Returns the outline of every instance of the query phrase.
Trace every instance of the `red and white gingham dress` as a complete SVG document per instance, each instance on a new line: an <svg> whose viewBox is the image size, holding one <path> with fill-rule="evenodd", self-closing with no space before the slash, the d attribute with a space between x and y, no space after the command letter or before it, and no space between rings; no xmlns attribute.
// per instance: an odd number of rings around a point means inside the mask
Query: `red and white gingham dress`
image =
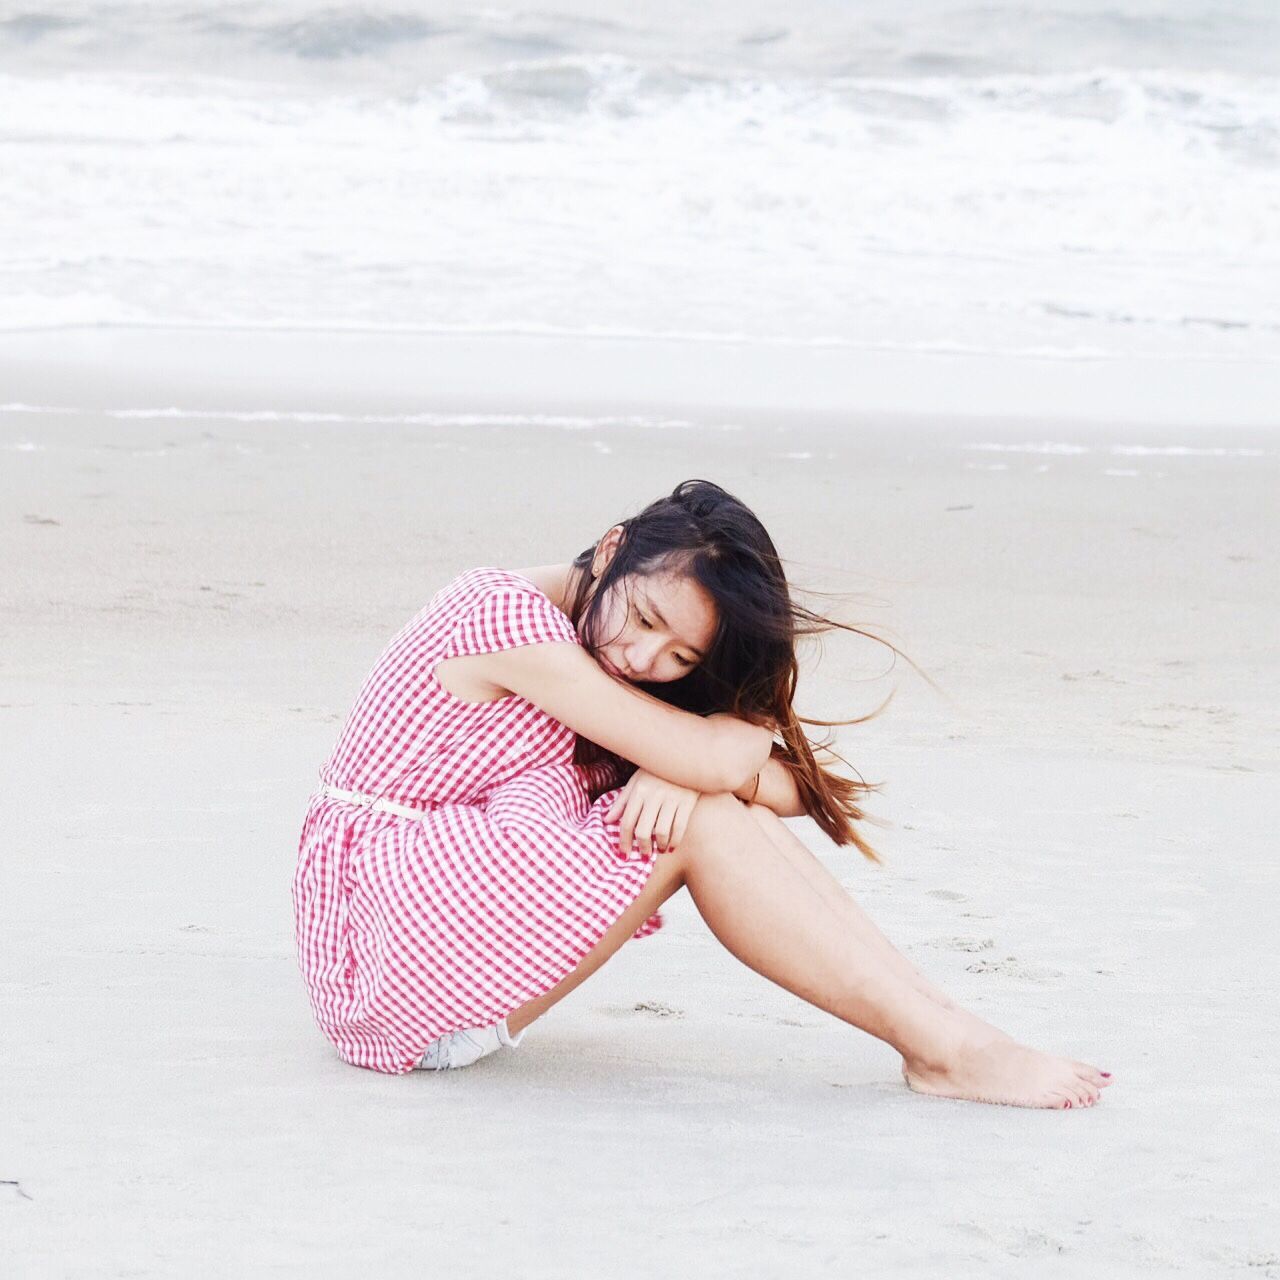
<svg viewBox="0 0 1280 1280"><path fill-rule="evenodd" d="M395 1074L411 1071L430 1042L458 1028L491 1025L563 979L635 899L650 875L655 855L622 856L618 823L604 818L617 793L617 776L609 764L574 765L575 732L528 701L514 694L488 703L464 703L437 682L432 668L446 658L544 642L580 642L573 624L529 578L489 566L453 578L393 639L365 682L320 777L321 783L425 811L421 818L400 816L315 793L306 812L293 884L297 952L317 1023L347 1063ZM656 912L632 936L647 937L663 925Z"/></svg>

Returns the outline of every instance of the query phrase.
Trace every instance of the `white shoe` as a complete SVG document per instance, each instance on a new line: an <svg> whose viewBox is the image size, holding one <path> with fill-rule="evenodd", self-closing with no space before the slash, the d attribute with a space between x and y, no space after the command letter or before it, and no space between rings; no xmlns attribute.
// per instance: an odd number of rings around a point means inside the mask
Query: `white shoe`
<svg viewBox="0 0 1280 1280"><path fill-rule="evenodd" d="M445 1070L466 1067L502 1047L517 1047L524 1034L523 1030L517 1037L510 1036L504 1019L493 1026L482 1028L461 1029L441 1037L429 1045L414 1069L433 1070Z"/></svg>

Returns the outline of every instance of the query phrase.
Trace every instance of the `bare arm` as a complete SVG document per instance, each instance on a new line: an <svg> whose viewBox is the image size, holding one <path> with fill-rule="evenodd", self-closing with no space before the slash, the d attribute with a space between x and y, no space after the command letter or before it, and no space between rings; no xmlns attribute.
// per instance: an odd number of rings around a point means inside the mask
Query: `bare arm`
<svg viewBox="0 0 1280 1280"><path fill-rule="evenodd" d="M454 660L471 664L476 674L536 705L579 734L643 768L678 785L704 792L732 791L750 781L767 762L772 741L772 731L724 713L702 717L674 707L606 673L582 647L567 641L526 645Z"/></svg>
<svg viewBox="0 0 1280 1280"><path fill-rule="evenodd" d="M764 805L780 817L795 817L806 816L807 812L790 770L775 757L771 757L760 774L759 786L753 797L754 777L733 793L746 802Z"/></svg>

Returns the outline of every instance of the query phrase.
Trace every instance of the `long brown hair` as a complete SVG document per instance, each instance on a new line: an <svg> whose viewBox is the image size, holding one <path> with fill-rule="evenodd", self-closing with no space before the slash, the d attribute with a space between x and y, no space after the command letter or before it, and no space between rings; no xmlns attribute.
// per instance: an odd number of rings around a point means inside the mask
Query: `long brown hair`
<svg viewBox="0 0 1280 1280"><path fill-rule="evenodd" d="M858 772L830 746L834 732L821 743L810 742L801 725L833 728L866 722L884 712L894 693L869 714L845 720L824 720L797 716L793 704L798 678L796 639L841 629L878 641L921 671L891 643L854 625L824 616L793 601L783 564L767 531L745 504L711 480L689 479L620 524L624 534L612 558L592 587L591 568L598 543L575 556L577 588L567 610L589 652L597 655L601 606L612 585L632 575L683 574L698 582L715 602L718 628L702 663L676 681L639 684L648 694L698 715L724 711L775 730L773 756L790 771L807 813L837 845L853 844L871 861L882 861L853 824L891 825L862 811L861 797L885 785L845 777L819 764L814 752L826 754ZM575 762L588 765L607 760L627 779L636 766L580 736L575 749Z"/></svg>

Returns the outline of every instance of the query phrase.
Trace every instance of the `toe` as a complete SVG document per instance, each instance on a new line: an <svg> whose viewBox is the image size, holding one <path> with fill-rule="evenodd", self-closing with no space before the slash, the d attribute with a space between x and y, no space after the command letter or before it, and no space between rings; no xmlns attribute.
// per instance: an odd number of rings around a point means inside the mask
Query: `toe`
<svg viewBox="0 0 1280 1280"><path fill-rule="evenodd" d="M1099 1099L1101 1095L1101 1086L1102 1082L1094 1080L1088 1077L1080 1077L1077 1082L1077 1089L1086 1096L1091 1104Z"/></svg>
<svg viewBox="0 0 1280 1280"><path fill-rule="evenodd" d="M1092 1085L1099 1088L1104 1087L1109 1083L1108 1078L1099 1069L1088 1063L1073 1061L1072 1065L1078 1074Z"/></svg>

